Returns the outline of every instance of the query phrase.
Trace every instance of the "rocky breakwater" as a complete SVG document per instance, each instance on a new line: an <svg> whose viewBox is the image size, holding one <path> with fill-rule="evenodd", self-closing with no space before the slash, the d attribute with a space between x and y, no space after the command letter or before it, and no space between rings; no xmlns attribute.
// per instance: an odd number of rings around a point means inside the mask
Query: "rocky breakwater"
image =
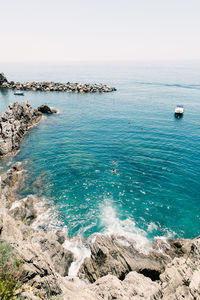
<svg viewBox="0 0 200 300"><path fill-rule="evenodd" d="M12 151L19 150L20 143L24 136L29 130L29 129L35 125L40 121L42 117L42 113L55 113L57 110L52 110L46 105L42 106L37 109L32 108L29 103L20 103L16 102L9 105L5 113L0 116L0 156L7 154Z"/></svg>
<svg viewBox="0 0 200 300"><path fill-rule="evenodd" d="M103 84L99 84L93 83L95 84L74 83L66 82L68 83L45 82L47 81L41 82L23 82L25 83L11 81L9 82L6 78L3 73L0 73L0 88L6 88L15 90L28 91L55 91L75 93L104 93L116 91L116 88Z"/></svg>

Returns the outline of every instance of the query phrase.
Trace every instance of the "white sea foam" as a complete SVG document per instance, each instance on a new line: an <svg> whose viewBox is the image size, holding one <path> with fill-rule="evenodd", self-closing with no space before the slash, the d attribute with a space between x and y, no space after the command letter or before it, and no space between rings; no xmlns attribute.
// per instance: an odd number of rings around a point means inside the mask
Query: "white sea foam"
<svg viewBox="0 0 200 300"><path fill-rule="evenodd" d="M101 220L102 226L106 227L105 228L103 232L103 234L114 235L118 236L118 240L122 243L124 243L124 239L120 239L120 237L125 237L133 242L136 249L141 252L144 253L148 253L151 248L152 244L151 240L147 238L147 232L137 227L135 222L134 221L134 220L128 218L124 220L120 220L117 216L115 211L113 207L108 205L107 205L103 208L102 213Z"/></svg>
<svg viewBox="0 0 200 300"><path fill-rule="evenodd" d="M34 205L35 203L38 214L38 215L36 219L32 224L32 226L34 229L43 228L50 230L57 230L63 228L63 224L60 220L58 216L58 214L56 208L49 203L49 200L48 200L44 197L40 198L39 198L37 202L34 202Z"/></svg>
<svg viewBox="0 0 200 300"><path fill-rule="evenodd" d="M155 223L151 222L148 226L147 231L149 232L153 232L153 231L158 229L158 227Z"/></svg>
<svg viewBox="0 0 200 300"><path fill-rule="evenodd" d="M85 244L81 236L76 236L76 237L69 239L66 240L64 244L64 247L69 250L73 253L75 257L75 261L70 266L68 275L71 276L76 276L81 265L86 257L90 257L91 252L90 251L89 247Z"/></svg>

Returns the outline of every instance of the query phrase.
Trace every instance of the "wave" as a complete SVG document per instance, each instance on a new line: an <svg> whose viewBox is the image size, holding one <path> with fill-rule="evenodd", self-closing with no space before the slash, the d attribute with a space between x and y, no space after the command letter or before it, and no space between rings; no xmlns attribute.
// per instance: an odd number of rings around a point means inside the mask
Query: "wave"
<svg viewBox="0 0 200 300"><path fill-rule="evenodd" d="M147 85L158 86L171 87L182 88L189 89L193 89L200 90L200 85L198 84L189 84L191 85L185 84L179 84L177 83L173 84L167 83L151 82L143 82L135 81L137 82L133 82L140 85Z"/></svg>
<svg viewBox="0 0 200 300"><path fill-rule="evenodd" d="M124 239L121 239L121 237L125 237L133 243L135 248L140 252L144 253L148 253L152 248L152 241L147 237L148 233L142 229L138 228L136 225L135 221L129 218L128 218L124 220L120 220L117 216L115 211L113 207L109 205L107 205L103 208L102 212L101 221L102 226L104 226L104 229L102 233L108 235L116 235L118 240L122 243L124 243Z"/></svg>
<svg viewBox="0 0 200 300"><path fill-rule="evenodd" d="M85 258L90 257L91 253L89 247L88 241L83 239L83 237L81 236L76 236L70 239L66 239L64 244L63 246L74 254L75 258L75 260L71 265L69 269L68 276L76 276L80 267L82 264Z"/></svg>

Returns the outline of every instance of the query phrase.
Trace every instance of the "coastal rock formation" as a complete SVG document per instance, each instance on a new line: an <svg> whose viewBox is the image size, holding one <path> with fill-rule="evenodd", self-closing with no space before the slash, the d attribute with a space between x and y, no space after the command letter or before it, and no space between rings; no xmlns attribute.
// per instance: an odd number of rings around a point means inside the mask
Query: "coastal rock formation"
<svg viewBox="0 0 200 300"><path fill-rule="evenodd" d="M24 199L18 200L17 203L15 203L14 207L11 207L10 212L10 213L16 220L20 220L23 221L24 224L29 225L37 218L37 211L34 205L34 202L36 202L35 196L31 195L29 195Z"/></svg>
<svg viewBox="0 0 200 300"><path fill-rule="evenodd" d="M132 300L130 299L137 300L141 299L145 300L156 299L161 299L162 294L161 289L159 284L150 280L152 279L147 278L142 275L135 272L130 272L123 281L120 280L116 277L112 275L108 275L99 279L93 284L88 287L88 289L94 292L98 295L103 299Z"/></svg>
<svg viewBox="0 0 200 300"><path fill-rule="evenodd" d="M135 271L145 276L150 278L154 281L159 279L159 275L164 271L164 268L168 260L168 258L163 255L159 253L153 252L146 255L138 252L131 244L127 246L120 243L117 238L103 235L97 235L95 242L90 245L91 253L91 258L86 258L84 262L79 271L79 276L82 277L83 275L92 283L101 277L111 274L114 275L121 280L124 280L125 276L131 271Z"/></svg>
<svg viewBox="0 0 200 300"><path fill-rule="evenodd" d="M0 73L0 87L4 84L6 84L8 82L4 74L5 73Z"/></svg>
<svg viewBox="0 0 200 300"><path fill-rule="evenodd" d="M116 91L116 88L103 84L90 84L76 83L72 83L68 82L66 83L44 82L25 82L23 83L11 81L12 82L8 82L3 73L1 73L0 82L0 88L6 88L16 90L20 90L24 91L28 90L35 91L59 91L64 92L85 93L104 93L109 92Z"/></svg>
<svg viewBox="0 0 200 300"><path fill-rule="evenodd" d="M193 239L171 239L167 240L157 239L147 254L140 253L135 247L134 241L123 237L98 235L95 240L90 246L91 258L86 258L79 271L79 277L68 277L69 270L74 258L73 253L64 247L66 237L63 231L45 231L32 226L37 219L39 212L36 205L40 199L34 195L29 195L21 200L18 193L26 177L26 172L23 168L23 163L16 162L6 173L1 174L0 191L0 240L9 244L22 265L22 271L20 295L19 299L46 300L110 300L114 299L121 300L177 300L181 299L196 300L200 299L200 237ZM21 105L15 103L9 107L7 112L1 118L2 129L11 126L15 120L19 121L19 128L12 133L17 136L22 127L24 133L20 135L20 140L26 131L41 118L41 113L33 109L26 103ZM17 139L13 135L13 140Z"/></svg>
<svg viewBox="0 0 200 300"><path fill-rule="evenodd" d="M44 114L52 114L58 112L56 110L51 108L47 105L43 104L45 105L42 105L38 107L38 111Z"/></svg>
<svg viewBox="0 0 200 300"><path fill-rule="evenodd" d="M162 294L163 292L163 298L161 298L165 300L170 299L174 300L177 299L186 299L190 300L195 299L200 299L200 237L193 240L187 240L181 239L180 242L183 246L185 248L185 252L184 256L180 257L175 257L172 262L167 265L164 273L160 275Z"/></svg>
<svg viewBox="0 0 200 300"><path fill-rule="evenodd" d="M29 129L40 121L42 117L42 113L37 110L32 108L29 103L19 103L15 102L15 103L9 105L6 111L0 118L0 131L1 129L0 136L0 155L4 155L12 151L19 149L20 142Z"/></svg>
<svg viewBox="0 0 200 300"><path fill-rule="evenodd" d="M39 292L42 296L47 294L54 295L61 294L61 289L59 285L59 278L58 273L62 276L66 276L70 265L73 260L73 254L67 250L58 242L58 238L56 234L52 232L46 233L42 231L34 231L29 227L20 222L16 222L13 218L6 214L2 214L0 217L0 238L4 241L11 244L18 258L20 258L23 264L23 274L22 279L24 284L32 287L36 293Z"/></svg>
<svg viewBox="0 0 200 300"><path fill-rule="evenodd" d="M120 237L99 235L91 245L91 258L85 260L80 273L82 279L88 279L92 284L81 280L76 277L67 277L74 256L70 251L64 248L65 236L61 231L50 231L36 230L31 227L32 216L37 217L36 197L30 195L20 201L17 196L17 191L20 186L25 174L21 163L16 163L6 173L2 175L1 190L0 235L0 239L10 244L17 257L21 259L23 265L21 297L38 300L49 299L54 296L59 300L72 300L76 299L99 300L107 299L130 300L154 300L200 299L200 237L193 240L187 239L172 239L168 241L158 240L154 243L148 255L140 253L135 249L133 241ZM5 211L1 210L4 205ZM35 214L29 212L34 210Z"/></svg>

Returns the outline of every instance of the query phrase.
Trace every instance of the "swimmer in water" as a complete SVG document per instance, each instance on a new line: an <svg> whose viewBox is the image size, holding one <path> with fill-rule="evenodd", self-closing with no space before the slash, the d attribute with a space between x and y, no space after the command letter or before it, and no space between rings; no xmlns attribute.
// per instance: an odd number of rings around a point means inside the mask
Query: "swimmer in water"
<svg viewBox="0 0 200 300"><path fill-rule="evenodd" d="M116 171L116 169L113 169L113 174L117 174Z"/></svg>

